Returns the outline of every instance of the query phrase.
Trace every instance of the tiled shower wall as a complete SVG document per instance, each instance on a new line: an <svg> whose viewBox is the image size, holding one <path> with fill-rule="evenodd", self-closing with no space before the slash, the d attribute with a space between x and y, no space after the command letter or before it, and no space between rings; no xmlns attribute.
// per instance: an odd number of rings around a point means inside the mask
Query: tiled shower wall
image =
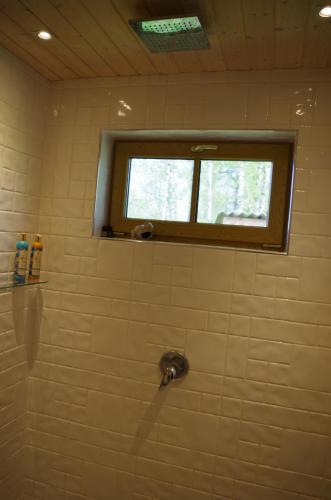
<svg viewBox="0 0 331 500"><path fill-rule="evenodd" d="M44 313L40 340L38 326L38 292L0 292L0 497L7 500L20 497L24 463L29 467L25 498L62 500L93 499L246 499L285 499L330 498L330 303L330 152L330 76L324 73L286 73L196 77L173 79L104 80L54 85L46 151L40 228L47 237L45 263L52 283L44 294ZM91 222L100 129L141 128L299 128L295 204L289 257L164 244L99 241L91 239ZM19 231L28 231L30 241L36 229L47 84L6 52L1 50L0 113L0 253L2 277L12 267L13 247ZM161 394L156 390L160 379L156 365L162 352L170 347L186 351L192 367L186 382ZM23 434L26 423L26 379L31 366L28 455L22 458Z"/></svg>
<svg viewBox="0 0 331 500"><path fill-rule="evenodd" d="M42 188L40 228L45 240L44 266L50 282L43 292L43 315L39 349L30 380L28 438L31 451L25 500L290 500L331 499L331 203L330 198L331 174L331 73L290 71L173 77L87 80L53 84L49 114ZM294 202L289 256L152 242L111 241L91 238L93 205L100 134L101 129L239 129L299 129ZM192 367L186 380L159 393L158 358L168 349L184 350Z"/></svg>
<svg viewBox="0 0 331 500"><path fill-rule="evenodd" d="M42 147L48 89L48 84L0 47L0 282L5 282L13 265L13 251L19 232L29 232L29 240L38 228L39 183L43 151ZM14 292L0 290L0 499L7 500L21 498L23 471L22 451L24 444L24 430L26 422L26 402L28 366L32 365L36 341L36 321L38 314L38 295L18 290Z"/></svg>

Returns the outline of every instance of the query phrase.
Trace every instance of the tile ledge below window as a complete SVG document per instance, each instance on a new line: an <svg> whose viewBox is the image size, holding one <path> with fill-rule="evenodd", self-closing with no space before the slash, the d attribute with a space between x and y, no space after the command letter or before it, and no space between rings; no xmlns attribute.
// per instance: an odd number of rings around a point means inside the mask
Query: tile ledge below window
<svg viewBox="0 0 331 500"><path fill-rule="evenodd" d="M285 250L280 250L278 251L273 249L253 248L241 247L237 246L197 243L191 242L171 241L167 241L155 239L149 240L147 241L134 239L127 237L111 237L93 236L94 239L105 241L109 241L126 242L134 244L143 244L152 245L150 244L177 246L189 246L197 248L234 251L245 252L257 253L288 256L289 252Z"/></svg>

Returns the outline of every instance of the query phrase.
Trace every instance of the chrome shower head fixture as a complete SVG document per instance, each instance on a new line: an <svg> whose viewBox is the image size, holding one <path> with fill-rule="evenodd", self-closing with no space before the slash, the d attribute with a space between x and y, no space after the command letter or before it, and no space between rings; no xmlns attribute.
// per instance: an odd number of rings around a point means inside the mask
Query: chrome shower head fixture
<svg viewBox="0 0 331 500"><path fill-rule="evenodd" d="M210 45L204 29L197 15L191 16L175 17L141 20L129 20L130 25L146 46L152 52L194 51L208 49Z"/></svg>

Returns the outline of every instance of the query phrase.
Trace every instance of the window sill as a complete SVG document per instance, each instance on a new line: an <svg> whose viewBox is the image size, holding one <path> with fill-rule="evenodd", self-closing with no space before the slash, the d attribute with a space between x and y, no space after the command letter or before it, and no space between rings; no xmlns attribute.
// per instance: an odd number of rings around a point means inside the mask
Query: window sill
<svg viewBox="0 0 331 500"><path fill-rule="evenodd" d="M158 244L174 246L185 246L189 245L195 248L206 248L218 250L224 250L244 252L268 254L277 255L288 255L288 250L281 249L277 250L271 248L269 249L259 247L237 246L211 242L201 243L203 242L185 241L181 241L174 238L165 240L154 237L150 240L144 240L132 239L129 235L127 236L104 237L98 236L94 236L95 239L105 241L130 242L133 244Z"/></svg>

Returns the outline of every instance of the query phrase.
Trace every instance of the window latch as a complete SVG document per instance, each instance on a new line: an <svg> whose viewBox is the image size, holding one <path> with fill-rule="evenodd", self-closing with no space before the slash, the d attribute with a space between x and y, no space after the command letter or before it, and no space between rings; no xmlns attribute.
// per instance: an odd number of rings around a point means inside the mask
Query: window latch
<svg viewBox="0 0 331 500"><path fill-rule="evenodd" d="M201 152L207 150L217 150L218 148L218 146L216 145L194 145L196 146L192 146L191 149L192 152Z"/></svg>

